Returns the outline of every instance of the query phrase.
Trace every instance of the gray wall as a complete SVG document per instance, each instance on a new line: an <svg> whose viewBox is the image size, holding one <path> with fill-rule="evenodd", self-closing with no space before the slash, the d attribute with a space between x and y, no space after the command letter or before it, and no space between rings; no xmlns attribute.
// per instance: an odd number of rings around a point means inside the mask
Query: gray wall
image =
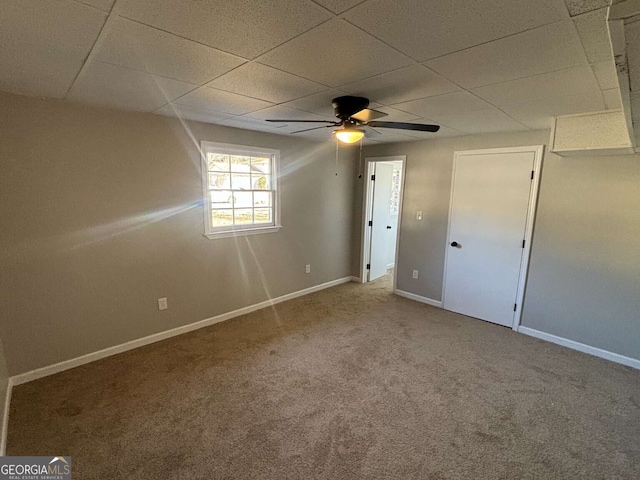
<svg viewBox="0 0 640 480"><path fill-rule="evenodd" d="M527 288L526 289L522 325L640 360L640 218L640 156L562 158L552 154L545 154ZM365 156L408 155L398 265L398 289L438 301L441 300L453 159L453 151L511 146L548 144L549 131L501 134L371 146L365 149ZM359 232L354 237L352 267L354 274L359 270L361 241ZM361 216L362 181L356 183L355 219ZM415 221L415 210L424 210L423 221ZM420 279L412 280L412 269L420 270Z"/></svg>
<svg viewBox="0 0 640 480"><path fill-rule="evenodd" d="M54 101L0 94L0 231L0 335L4 339L9 373L14 375L207 318L351 274L353 181L357 167L356 149L342 149L338 177L335 173L335 146L330 142L313 142L287 137L191 122L186 130L178 120L154 115L112 111ZM213 240L203 237L202 187L197 143L206 140L281 149L281 215L283 228L277 233ZM159 312L157 298L168 297L169 310ZM305 274L304 264L312 264L312 274Z"/></svg>

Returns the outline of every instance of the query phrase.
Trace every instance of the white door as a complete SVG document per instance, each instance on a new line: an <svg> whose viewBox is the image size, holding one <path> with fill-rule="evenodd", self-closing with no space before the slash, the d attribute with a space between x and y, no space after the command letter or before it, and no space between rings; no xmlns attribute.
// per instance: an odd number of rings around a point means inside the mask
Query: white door
<svg viewBox="0 0 640 480"><path fill-rule="evenodd" d="M458 154L455 161L445 277L444 308L456 312L509 327L513 323L524 243L535 156L534 151L520 152Z"/></svg>
<svg viewBox="0 0 640 480"><path fill-rule="evenodd" d="M392 189L392 185L393 165L386 163L374 163L375 180L373 183L372 213L370 218L372 219L371 236L369 281L382 277L387 273L389 243L392 235L396 234L392 227L390 206Z"/></svg>

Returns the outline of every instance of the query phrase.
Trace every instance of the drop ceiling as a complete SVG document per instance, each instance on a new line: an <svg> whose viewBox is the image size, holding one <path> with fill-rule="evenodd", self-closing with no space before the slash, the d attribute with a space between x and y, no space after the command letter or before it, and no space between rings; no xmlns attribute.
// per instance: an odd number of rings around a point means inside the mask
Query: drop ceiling
<svg viewBox="0 0 640 480"><path fill-rule="evenodd" d="M347 94L370 97L373 107L390 114L384 120L438 123L443 127L438 134L385 130L371 142L402 141L481 133L549 128L554 115L622 108L607 26L608 0L363 0L0 0L0 90L16 94L48 97L111 108L145 112L286 135L301 128L300 124L268 124L264 118L304 118L332 120L331 98ZM317 140L329 138L328 128L298 135Z"/></svg>

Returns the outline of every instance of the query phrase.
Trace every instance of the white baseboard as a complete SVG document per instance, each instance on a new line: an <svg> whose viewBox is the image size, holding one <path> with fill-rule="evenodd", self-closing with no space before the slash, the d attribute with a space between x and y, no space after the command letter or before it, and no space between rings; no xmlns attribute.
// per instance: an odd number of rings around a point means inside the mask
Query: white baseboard
<svg viewBox="0 0 640 480"><path fill-rule="evenodd" d="M8 430L9 412L12 393L13 382L10 377L8 380L6 396L4 405L2 426L0 435L0 456L6 455L6 450Z"/></svg>
<svg viewBox="0 0 640 480"><path fill-rule="evenodd" d="M423 303L439 308L443 308L442 302L438 301L411 293L404 291L396 289L394 293L403 297Z"/></svg>
<svg viewBox="0 0 640 480"><path fill-rule="evenodd" d="M391 269L395 268L395 263L392 262L392 263L387 264L387 269Z"/></svg>
<svg viewBox="0 0 640 480"><path fill-rule="evenodd" d="M351 275L350 280L351 282L362 283L362 281L360 277L352 276Z"/></svg>
<svg viewBox="0 0 640 480"><path fill-rule="evenodd" d="M270 306L328 288L353 281L353 277L346 277L294 292L275 298L196 322L169 330L144 337L68 360L10 377L14 385L19 385L95 361L156 342L222 322Z"/></svg>
<svg viewBox="0 0 640 480"><path fill-rule="evenodd" d="M517 332L540 339L598 357L628 366L633 368L640 369L640 360L628 357L591 346L567 339L526 327L520 326Z"/></svg>

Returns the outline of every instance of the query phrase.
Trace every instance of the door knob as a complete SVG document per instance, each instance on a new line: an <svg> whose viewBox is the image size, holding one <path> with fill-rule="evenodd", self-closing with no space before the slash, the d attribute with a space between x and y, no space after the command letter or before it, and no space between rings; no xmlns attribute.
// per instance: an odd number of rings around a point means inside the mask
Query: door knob
<svg viewBox="0 0 640 480"><path fill-rule="evenodd" d="M454 243L453 241L450 245L453 247L458 247L459 244L458 243L454 241Z"/></svg>
<svg viewBox="0 0 640 480"><path fill-rule="evenodd" d="M392 229L392 227L390 226L385 227L388 229Z"/></svg>

